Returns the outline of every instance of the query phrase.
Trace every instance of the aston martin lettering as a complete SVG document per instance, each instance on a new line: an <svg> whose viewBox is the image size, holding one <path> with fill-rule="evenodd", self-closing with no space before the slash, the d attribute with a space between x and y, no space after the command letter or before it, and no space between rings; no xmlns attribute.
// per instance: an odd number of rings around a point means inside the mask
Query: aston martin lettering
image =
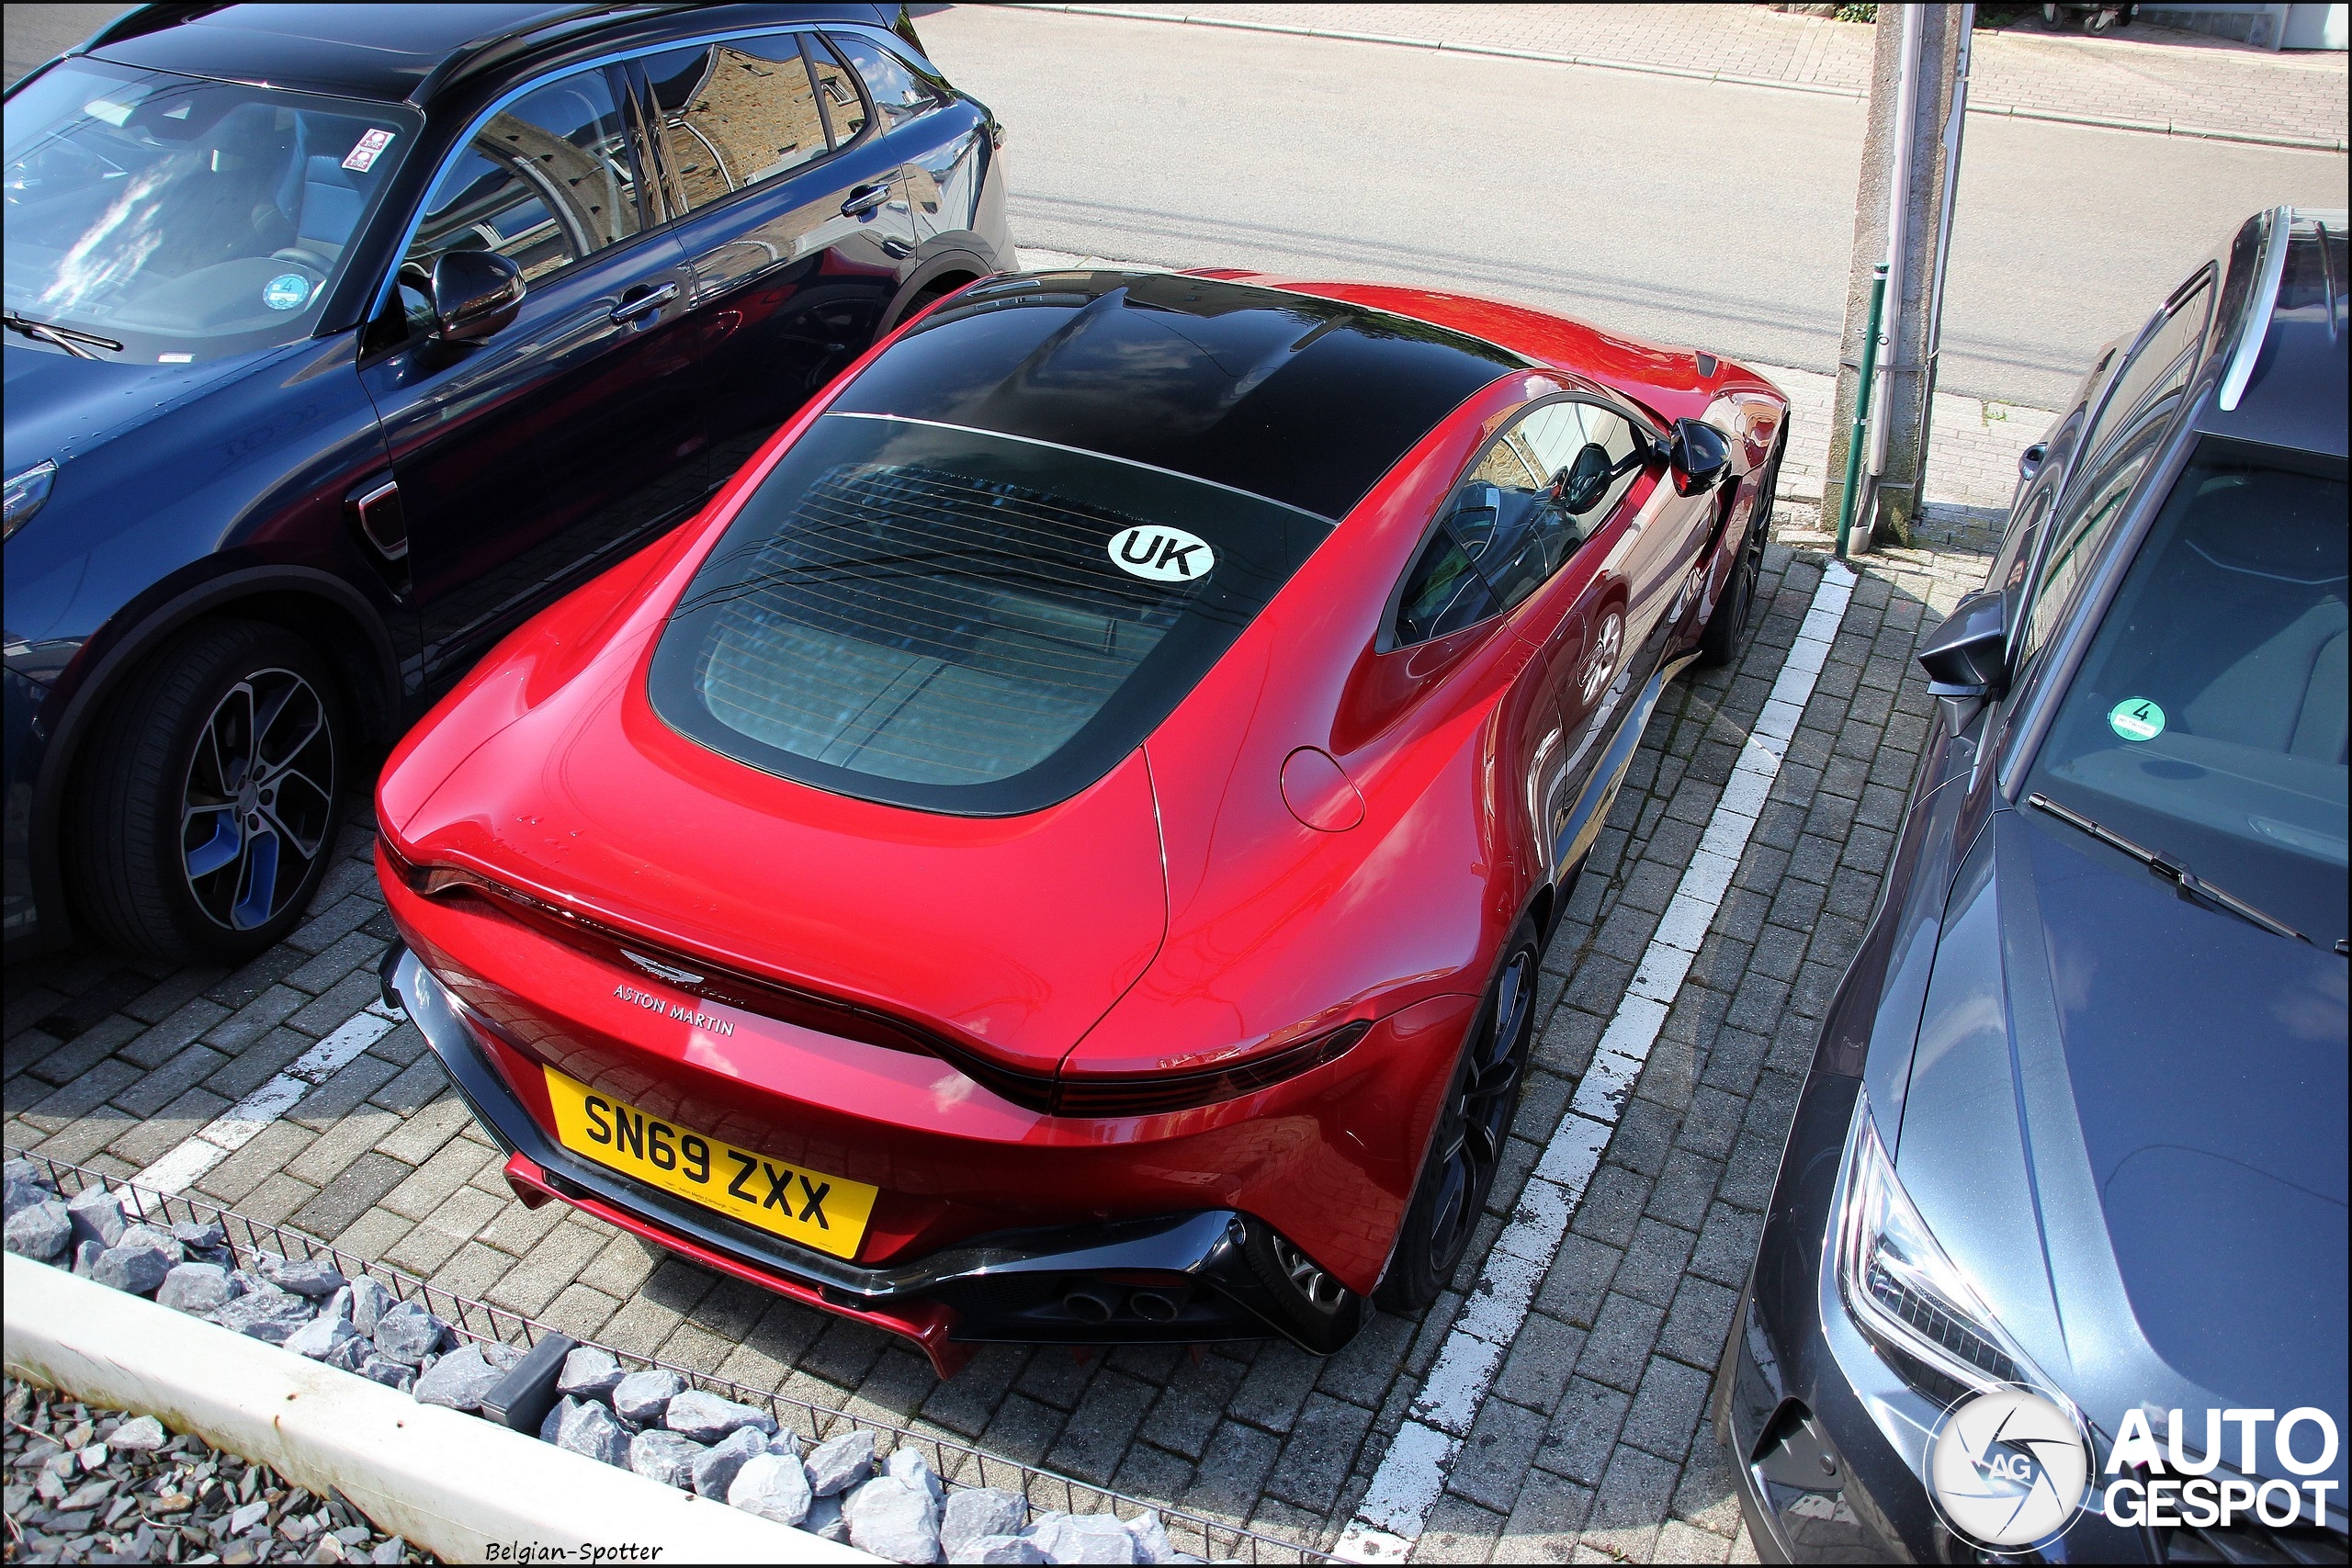
<svg viewBox="0 0 2352 1568"><path fill-rule="evenodd" d="M668 1001L638 989L625 983L616 985L614 995L616 998L718 1035L731 1036L734 1032L732 1023L725 1019L698 1010L685 1004Z"/></svg>

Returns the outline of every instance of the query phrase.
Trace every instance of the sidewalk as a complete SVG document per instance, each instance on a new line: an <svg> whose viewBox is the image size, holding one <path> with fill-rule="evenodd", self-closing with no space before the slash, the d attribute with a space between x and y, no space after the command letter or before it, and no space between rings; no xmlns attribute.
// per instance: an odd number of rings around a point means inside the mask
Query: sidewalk
<svg viewBox="0 0 2352 1568"><path fill-rule="evenodd" d="M1855 97L1868 95L1873 33L1869 26L1775 12L1756 5L1215 4L1086 6L1048 7L1236 27L1355 37L1426 47L1515 53ZM2137 24L2104 38L2041 30L2037 23L1975 33L1970 108L1977 112L2274 144L2341 149L2346 145L2346 56L2341 52L2270 52L2196 33Z"/></svg>

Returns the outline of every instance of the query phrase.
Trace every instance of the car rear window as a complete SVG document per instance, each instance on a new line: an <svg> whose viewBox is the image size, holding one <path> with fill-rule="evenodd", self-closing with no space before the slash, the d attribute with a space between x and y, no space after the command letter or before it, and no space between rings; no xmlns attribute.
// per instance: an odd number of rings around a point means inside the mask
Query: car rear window
<svg viewBox="0 0 2352 1568"><path fill-rule="evenodd" d="M696 575L662 636L650 673L652 703L666 723L705 746L768 772L845 795L960 815L1009 815L1039 809L1083 790L1135 748L1232 643L1331 528L1324 520L1278 502L1148 467L1004 434L876 415L829 414L813 424L763 480Z"/></svg>

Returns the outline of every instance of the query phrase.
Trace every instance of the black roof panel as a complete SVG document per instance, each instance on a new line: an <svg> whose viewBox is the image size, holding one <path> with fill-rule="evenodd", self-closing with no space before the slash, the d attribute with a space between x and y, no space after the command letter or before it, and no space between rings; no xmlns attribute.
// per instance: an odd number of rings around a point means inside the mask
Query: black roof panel
<svg viewBox="0 0 2352 1568"><path fill-rule="evenodd" d="M2347 454L2347 387L2352 381L2352 247L2347 247L2344 214L2303 212L2292 229L2278 300L2264 330L2266 339L2236 410L2222 411L2216 399L2205 401L2197 423L2199 429L2241 439L2344 457ZM2222 344L2224 367L2231 344Z"/></svg>
<svg viewBox="0 0 2352 1568"><path fill-rule="evenodd" d="M254 82L381 100L403 99L452 52L476 40L510 35L578 11L578 6L541 4L356 4L342 5L253 5L227 6L152 32L99 46L92 55L114 62L208 77Z"/></svg>
<svg viewBox="0 0 2352 1568"><path fill-rule="evenodd" d="M1447 329L1369 309L1264 288L1164 273L1067 272L995 278L964 294L891 347L840 395L835 409L922 419L1027 437L1144 463L1269 498L1333 520L1344 515L1408 450L1473 392L1529 363L1496 346Z"/></svg>

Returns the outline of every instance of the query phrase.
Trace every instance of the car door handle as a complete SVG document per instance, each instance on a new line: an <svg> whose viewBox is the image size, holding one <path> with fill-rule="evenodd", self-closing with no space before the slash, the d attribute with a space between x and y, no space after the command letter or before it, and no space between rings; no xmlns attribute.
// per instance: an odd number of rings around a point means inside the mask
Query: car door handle
<svg viewBox="0 0 2352 1568"><path fill-rule="evenodd" d="M680 291L676 283L670 282L632 297L627 297L609 311L609 320L616 323L626 323L656 311L677 299Z"/></svg>
<svg viewBox="0 0 2352 1568"><path fill-rule="evenodd" d="M854 187L840 208L842 216L860 216L876 209L888 201L891 188L890 183L887 181Z"/></svg>

